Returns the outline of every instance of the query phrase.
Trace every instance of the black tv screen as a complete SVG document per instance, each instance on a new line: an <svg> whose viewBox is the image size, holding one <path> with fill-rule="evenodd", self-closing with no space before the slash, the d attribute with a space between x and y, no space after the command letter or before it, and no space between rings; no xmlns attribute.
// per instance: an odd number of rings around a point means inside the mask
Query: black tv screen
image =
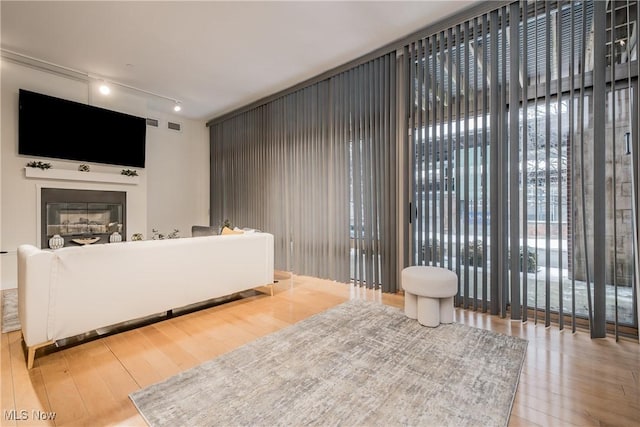
<svg viewBox="0 0 640 427"><path fill-rule="evenodd" d="M143 168L145 164L146 119L101 108L20 89L19 94L19 154L24 155L82 161Z"/></svg>

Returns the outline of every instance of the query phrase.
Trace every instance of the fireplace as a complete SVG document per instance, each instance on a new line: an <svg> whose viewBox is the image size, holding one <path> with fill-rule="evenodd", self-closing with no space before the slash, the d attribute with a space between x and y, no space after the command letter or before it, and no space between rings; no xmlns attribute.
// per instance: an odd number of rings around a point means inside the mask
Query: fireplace
<svg viewBox="0 0 640 427"><path fill-rule="evenodd" d="M41 248L49 248L49 239L55 235L60 235L64 240L64 246L74 246L92 242L96 244L108 243L113 233L118 232L124 241L126 234L126 192L66 189L41 188Z"/></svg>

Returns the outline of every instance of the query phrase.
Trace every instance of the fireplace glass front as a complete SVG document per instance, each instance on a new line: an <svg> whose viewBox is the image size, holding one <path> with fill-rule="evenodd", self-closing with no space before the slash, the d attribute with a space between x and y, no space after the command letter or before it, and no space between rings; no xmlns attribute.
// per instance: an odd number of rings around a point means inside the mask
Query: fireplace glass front
<svg viewBox="0 0 640 427"><path fill-rule="evenodd" d="M122 205L118 204L96 203L49 203L46 205L47 217L47 235L51 236L58 234L64 237L81 236L99 234L110 234L114 232L122 233Z"/></svg>
<svg viewBox="0 0 640 427"><path fill-rule="evenodd" d="M50 238L55 235L59 235L64 238L64 246L74 246L89 241L96 244L109 243L109 238L113 232L121 233L123 240L126 235L125 223L126 213L126 192L83 190L51 189L42 189L42 248L48 247Z"/></svg>

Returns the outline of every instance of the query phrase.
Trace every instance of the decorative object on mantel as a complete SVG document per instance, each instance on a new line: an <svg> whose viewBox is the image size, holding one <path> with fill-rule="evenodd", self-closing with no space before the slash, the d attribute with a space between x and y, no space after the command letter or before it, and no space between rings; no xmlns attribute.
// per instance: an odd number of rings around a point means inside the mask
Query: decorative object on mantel
<svg viewBox="0 0 640 427"><path fill-rule="evenodd" d="M86 164L80 164L78 168L78 171L85 172L90 172L90 166Z"/></svg>
<svg viewBox="0 0 640 427"><path fill-rule="evenodd" d="M118 231L114 232L110 235L109 240L110 243L115 243L120 242L122 241L122 237Z"/></svg>
<svg viewBox="0 0 640 427"><path fill-rule="evenodd" d="M49 239L48 244L49 242L49 248L54 249L58 249L63 247L64 245L64 238L62 237L58 234L55 234Z"/></svg>
<svg viewBox="0 0 640 427"><path fill-rule="evenodd" d="M153 240L172 239L179 238L179 230L175 229L171 232L166 235L161 233L156 229L152 229L153 234L152 238Z"/></svg>
<svg viewBox="0 0 640 427"><path fill-rule="evenodd" d="M133 233L131 237L131 241L142 241L143 239L143 235L140 233Z"/></svg>
<svg viewBox="0 0 640 427"><path fill-rule="evenodd" d="M89 245L94 243L100 240L100 237L94 237L90 238L80 238L72 239L72 242L76 243L80 245Z"/></svg>
<svg viewBox="0 0 640 427"><path fill-rule="evenodd" d="M121 172L122 175L134 177L132 176L138 176L138 174L136 170L127 169L123 169Z"/></svg>
<svg viewBox="0 0 640 427"><path fill-rule="evenodd" d="M119 173L101 172L95 172L87 173L79 171L75 169L65 169L53 168L46 170L40 168L25 166L25 177L35 179L47 179L90 182L98 182L113 183L127 185L135 185L139 184L140 176L125 176Z"/></svg>
<svg viewBox="0 0 640 427"><path fill-rule="evenodd" d="M26 166L29 167L34 168L38 168L44 170L49 169L51 168L51 164L46 162L36 161L30 161L32 162L28 162Z"/></svg>

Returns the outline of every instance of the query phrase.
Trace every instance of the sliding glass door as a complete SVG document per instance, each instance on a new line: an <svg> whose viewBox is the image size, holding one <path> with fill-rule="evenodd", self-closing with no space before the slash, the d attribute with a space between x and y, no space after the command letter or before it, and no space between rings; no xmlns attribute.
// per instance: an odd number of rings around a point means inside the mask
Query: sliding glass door
<svg viewBox="0 0 640 427"><path fill-rule="evenodd" d="M410 264L443 266L457 272L459 279L457 305L540 323L590 327L596 337L606 332L637 335L636 294L634 264L633 225L637 218L631 210L638 178L632 174L632 144L637 144L637 25L637 2L521 2L512 4L412 43L404 49L408 146L410 161Z"/></svg>
<svg viewBox="0 0 640 427"><path fill-rule="evenodd" d="M527 272L521 271L521 282L528 282L526 305L531 308L534 321L547 316L546 311L588 319L587 274L589 259L593 257L593 216L594 202L606 205L607 233L605 239L607 257L606 286L606 321L629 326L635 325L633 273L633 242L631 200L632 179L631 174L631 156L626 147L631 135L630 123L634 109L633 94L635 87L635 83L630 86L622 84L613 92L608 89L605 101L607 111L617 106L617 111L606 116L605 146L606 180L605 192L599 198L593 188L593 151L576 143L578 139L593 137L593 111L588 111L588 106L593 104L591 91L583 94L582 107L587 107L583 113L582 131L577 127L580 121L581 97L565 95L563 101L553 96L547 112L546 106L527 105L528 124L526 145L520 138L521 147L526 147L526 164L521 154L520 168L526 183L526 256ZM549 160L546 155L546 121L551 123L549 135ZM556 321L564 320L554 315ZM524 200L524 193L519 196Z"/></svg>

